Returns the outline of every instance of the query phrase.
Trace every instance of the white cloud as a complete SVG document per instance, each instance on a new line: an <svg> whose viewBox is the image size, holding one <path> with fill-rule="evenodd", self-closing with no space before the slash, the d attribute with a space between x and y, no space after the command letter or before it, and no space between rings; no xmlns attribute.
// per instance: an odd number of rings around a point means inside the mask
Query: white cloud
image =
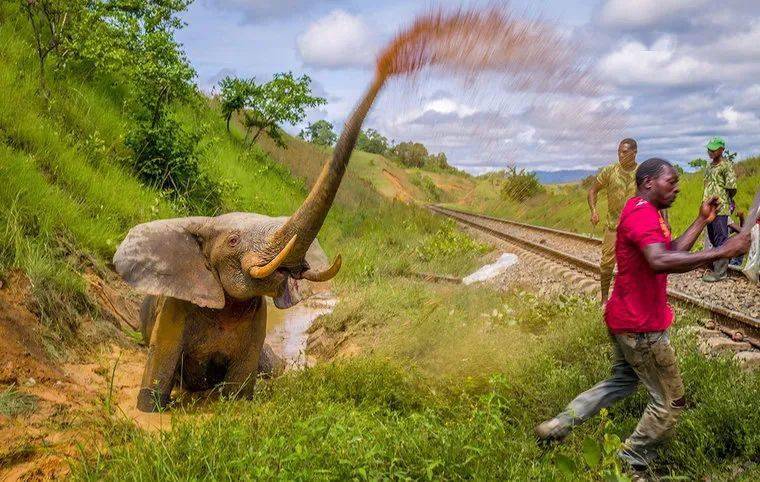
<svg viewBox="0 0 760 482"><path fill-rule="evenodd" d="M633 3L629 0L609 0L602 8L599 17L603 24L612 27L627 29L636 29L656 26L666 22L676 17L682 17L688 12L693 11L708 3L708 0L637 0Z"/></svg>
<svg viewBox="0 0 760 482"><path fill-rule="evenodd" d="M427 102L422 108L412 109L406 112L402 112L393 122L396 126L408 123L413 123L421 118L427 113L448 114L452 114L459 119L469 116L477 112L477 109L455 100L449 97L443 97Z"/></svg>
<svg viewBox="0 0 760 482"><path fill-rule="evenodd" d="M745 89L739 96L739 103L743 108L752 109L760 109L760 84L753 84Z"/></svg>
<svg viewBox="0 0 760 482"><path fill-rule="evenodd" d="M753 124L758 120L754 113L738 111L732 106L728 106L717 114L718 118L725 120L728 128L733 129L740 127L745 127Z"/></svg>
<svg viewBox="0 0 760 482"><path fill-rule="evenodd" d="M670 86L691 85L705 82L714 78L715 72L713 65L689 55L678 51L674 37L668 36L662 36L649 48L640 42L634 41L625 43L617 50L604 57L599 64L599 68L602 75L619 85L651 85Z"/></svg>
<svg viewBox="0 0 760 482"><path fill-rule="evenodd" d="M360 67L369 65L374 61L377 45L371 29L361 17L352 15L339 9L333 11L324 17L312 23L297 39L297 46L299 54L307 65L331 69L350 67Z"/></svg>

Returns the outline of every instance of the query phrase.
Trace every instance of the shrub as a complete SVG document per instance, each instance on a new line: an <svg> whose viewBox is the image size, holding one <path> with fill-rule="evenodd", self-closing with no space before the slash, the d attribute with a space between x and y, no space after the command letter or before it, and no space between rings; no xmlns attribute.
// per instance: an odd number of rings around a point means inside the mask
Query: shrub
<svg viewBox="0 0 760 482"><path fill-rule="evenodd" d="M524 201L536 195L544 190L538 179L536 174L532 172L528 172L523 169L518 170L513 166L506 169L502 189L502 196L517 201Z"/></svg>
<svg viewBox="0 0 760 482"><path fill-rule="evenodd" d="M133 158L129 161L133 170L142 181L149 185L168 192L171 198L179 202L180 206L186 208L193 207L201 213L212 214L222 207L222 189L220 185L209 178L207 174L201 170L199 164L200 150L199 146L200 136L196 133L188 132L176 121L169 117L163 117L157 124L140 122L127 136L126 143L134 152Z"/></svg>
<svg viewBox="0 0 760 482"><path fill-rule="evenodd" d="M410 181L415 185L422 189L429 199L435 202L439 202L443 199L444 191L439 188L431 178L415 171L410 177Z"/></svg>

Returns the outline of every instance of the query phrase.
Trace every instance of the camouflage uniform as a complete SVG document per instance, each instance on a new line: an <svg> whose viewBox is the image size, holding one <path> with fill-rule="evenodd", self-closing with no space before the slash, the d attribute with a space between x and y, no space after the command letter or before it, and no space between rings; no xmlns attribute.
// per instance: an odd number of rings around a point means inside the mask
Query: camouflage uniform
<svg viewBox="0 0 760 482"><path fill-rule="evenodd" d="M730 212L730 200L727 191L729 189L737 189L737 181L732 162L722 156L720 162L716 164L711 162L705 169L704 178L704 191L703 200L707 200L714 196L719 198L721 205L720 211L716 214L727 216Z"/></svg>
<svg viewBox="0 0 760 482"><path fill-rule="evenodd" d="M603 168L596 178L597 185L602 189L606 190L607 198L607 216L601 252L600 277L602 293L608 292L610 286L615 265L615 253L616 231L620 214L627 200L634 196L636 191L635 179L636 165L627 171L620 163L616 162Z"/></svg>
<svg viewBox="0 0 760 482"><path fill-rule="evenodd" d="M708 237L712 246L717 247L722 246L729 237L728 216L730 212L730 199L726 190L738 188L732 162L722 156L717 164L712 162L705 168L704 179L704 190L703 199L707 200L714 196L718 196L721 206L717 216L707 227ZM728 264L728 260L719 260L713 263L713 272L705 275L704 281L716 281L725 277Z"/></svg>

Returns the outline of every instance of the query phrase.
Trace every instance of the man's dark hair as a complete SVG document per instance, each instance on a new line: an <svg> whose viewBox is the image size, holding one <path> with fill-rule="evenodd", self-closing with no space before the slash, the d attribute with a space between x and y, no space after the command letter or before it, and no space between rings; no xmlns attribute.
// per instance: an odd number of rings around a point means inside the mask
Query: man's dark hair
<svg viewBox="0 0 760 482"><path fill-rule="evenodd" d="M660 158L650 158L640 164L636 171L636 184L639 188L644 182L647 177L652 178L657 178L661 173L665 166L673 168L672 164L665 160Z"/></svg>
<svg viewBox="0 0 760 482"><path fill-rule="evenodd" d="M619 145L621 148L623 145L627 145L633 149L637 149L637 141L631 138L626 138L621 141Z"/></svg>

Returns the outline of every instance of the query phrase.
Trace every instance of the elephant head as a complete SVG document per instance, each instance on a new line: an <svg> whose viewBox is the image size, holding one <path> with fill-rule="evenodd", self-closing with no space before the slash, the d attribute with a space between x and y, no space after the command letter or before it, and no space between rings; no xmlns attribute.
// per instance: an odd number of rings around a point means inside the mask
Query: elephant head
<svg viewBox="0 0 760 482"><path fill-rule="evenodd" d="M155 221L139 225L131 229L114 256L115 270L131 285L145 294L168 296L188 301L200 306L218 309L224 308L227 299L246 300L258 296L273 296L278 307L285 308L298 302L304 295L304 280L315 282L328 280L337 274L341 264L340 255L329 266L315 239L331 206L344 173L363 121L384 82L377 78L346 123L331 160L324 167L306 199L290 218L273 218L252 213L231 213L213 217L189 217Z"/></svg>

